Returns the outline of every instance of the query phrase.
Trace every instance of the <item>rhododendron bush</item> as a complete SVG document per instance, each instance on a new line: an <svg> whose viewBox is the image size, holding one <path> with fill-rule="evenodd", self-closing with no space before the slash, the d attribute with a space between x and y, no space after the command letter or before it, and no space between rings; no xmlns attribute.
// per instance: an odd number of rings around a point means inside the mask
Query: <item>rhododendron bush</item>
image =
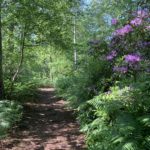
<svg viewBox="0 0 150 150"><path fill-rule="evenodd" d="M149 67L149 62L150 54L149 50L150 46L150 41L149 34L150 36L150 31L148 28L148 26L150 22L150 15L148 10L144 10L137 10L139 11L132 13L135 15L131 15L131 19L127 20L127 24L125 23L122 27L118 28L116 27L119 26L119 20L112 19L112 23L113 27L115 25L116 30L112 33L112 37L111 41L109 45L109 51L110 51L106 57L107 60L112 64L114 73L115 72L124 73L130 73L134 74L134 72L142 72L146 71Z"/></svg>
<svg viewBox="0 0 150 150"><path fill-rule="evenodd" d="M150 22L150 13L148 9L144 9L140 8L138 11L134 11L127 20L123 18L121 19L113 18L111 21L111 26L113 27L113 31L110 35L109 41L107 41L107 45L104 52L102 45L98 48L103 52L98 58L109 63L109 67L111 71L111 83L106 91L100 91L100 94L95 97L87 102L83 105L79 107L80 114L79 119L81 123L82 127L82 131L87 134L87 143L90 150L150 150L150 82L149 74L150 72L150 30L149 26ZM97 52L97 49L94 50Z"/></svg>

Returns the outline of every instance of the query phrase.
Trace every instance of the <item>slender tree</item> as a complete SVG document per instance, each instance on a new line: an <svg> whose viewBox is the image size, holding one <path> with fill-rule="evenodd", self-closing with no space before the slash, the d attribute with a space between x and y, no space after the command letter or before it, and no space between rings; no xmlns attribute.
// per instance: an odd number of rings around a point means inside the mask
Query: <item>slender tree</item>
<svg viewBox="0 0 150 150"><path fill-rule="evenodd" d="M74 65L76 70L77 66L77 53L76 40L76 16L74 16L74 21L73 19L74 23L74 35L73 39L74 47Z"/></svg>
<svg viewBox="0 0 150 150"><path fill-rule="evenodd" d="M2 1L0 4L0 99L3 99L4 97L4 90L3 77L3 66L2 68L3 64L3 60L2 62L3 57L2 48L2 21L1 17L2 19L1 15L1 11Z"/></svg>
<svg viewBox="0 0 150 150"><path fill-rule="evenodd" d="M18 76L22 66L24 57L24 53L25 41L25 34L26 30L25 32L26 27L22 27L21 35L20 39L21 37L20 42L20 47L19 45L20 49L19 47L20 53L20 60L17 68L15 73L12 78L10 88L10 95L9 96L11 97L12 92L14 84Z"/></svg>

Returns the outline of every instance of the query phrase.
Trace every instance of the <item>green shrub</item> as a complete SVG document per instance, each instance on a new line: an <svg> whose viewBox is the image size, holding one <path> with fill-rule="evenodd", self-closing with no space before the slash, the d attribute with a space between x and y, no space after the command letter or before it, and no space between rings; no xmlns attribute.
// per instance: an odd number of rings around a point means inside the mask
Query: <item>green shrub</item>
<svg viewBox="0 0 150 150"><path fill-rule="evenodd" d="M86 103L91 106L94 113L95 119L94 119L88 123L87 120L89 116L87 116L87 119L80 119L82 125L85 126L81 129L87 134L87 143L90 150L150 150L150 85L148 81L141 83L136 83L131 87L126 87L121 89L118 87L113 87L109 93L102 93ZM89 108L84 114L89 114ZM81 118L83 117L83 114L80 114Z"/></svg>
<svg viewBox="0 0 150 150"><path fill-rule="evenodd" d="M0 139L6 136L7 133L10 128L12 128L13 125L21 119L22 113L22 106L18 104L19 103L13 101L3 100L4 101L0 101Z"/></svg>
<svg viewBox="0 0 150 150"><path fill-rule="evenodd" d="M36 92L38 85L37 87L37 83L32 82L28 82L23 84L21 83L17 83L15 84L15 88L12 95L12 98L19 101L20 102L30 101L34 100L35 97L36 99Z"/></svg>
<svg viewBox="0 0 150 150"><path fill-rule="evenodd" d="M58 94L66 99L70 101L71 106L76 108L81 104L92 98L93 98L93 96L97 95L99 91L101 91L106 90L107 86L109 88L110 85L108 84L111 84L110 71L108 66L106 62L103 62L99 60L96 60L90 59L88 64L83 66L77 70L73 72L68 75L58 79L56 85L55 84Z"/></svg>
<svg viewBox="0 0 150 150"><path fill-rule="evenodd" d="M40 84L37 79L37 82L36 80L34 81L27 81L17 82L15 83L13 88L12 91L13 92L10 92L10 88L9 84L10 84L7 80L7 83L5 80L5 87L6 87L5 91L6 99L11 99L21 102L31 101L35 99L37 94L37 88L38 88Z"/></svg>

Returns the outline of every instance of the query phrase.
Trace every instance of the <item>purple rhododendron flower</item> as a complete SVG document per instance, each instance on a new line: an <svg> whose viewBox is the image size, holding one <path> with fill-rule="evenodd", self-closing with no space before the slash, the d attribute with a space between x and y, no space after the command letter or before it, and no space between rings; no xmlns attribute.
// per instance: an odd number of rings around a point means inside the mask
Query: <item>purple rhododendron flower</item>
<svg viewBox="0 0 150 150"><path fill-rule="evenodd" d="M130 24L136 26L138 26L142 24L143 20L140 18L136 18L132 20L131 20Z"/></svg>
<svg viewBox="0 0 150 150"><path fill-rule="evenodd" d="M114 17L111 21L112 26L113 25L116 25L118 22L119 21L115 18Z"/></svg>
<svg viewBox="0 0 150 150"><path fill-rule="evenodd" d="M122 28L118 29L115 31L115 35L118 35L123 36L128 33L133 31L133 30L132 26L128 24L129 25L126 25Z"/></svg>
<svg viewBox="0 0 150 150"><path fill-rule="evenodd" d="M137 16L141 18L146 18L150 15L149 14L147 10L138 10L137 12Z"/></svg>
<svg viewBox="0 0 150 150"><path fill-rule="evenodd" d="M111 52L111 53L107 55L106 59L109 60L111 60L117 56L117 52L114 50L112 51Z"/></svg>
<svg viewBox="0 0 150 150"><path fill-rule="evenodd" d="M138 48L142 48L149 47L150 45L150 41L138 41L137 44Z"/></svg>
<svg viewBox="0 0 150 150"><path fill-rule="evenodd" d="M141 57L139 55L135 54L129 54L125 56L125 61L128 63L134 64L140 62L141 61Z"/></svg>
<svg viewBox="0 0 150 150"><path fill-rule="evenodd" d="M143 42L143 44L145 47L150 46L150 42Z"/></svg>
<svg viewBox="0 0 150 150"><path fill-rule="evenodd" d="M150 26L146 26L145 29L150 30Z"/></svg>
<svg viewBox="0 0 150 150"><path fill-rule="evenodd" d="M125 73L129 72L128 71L128 68L124 66L115 66L113 69L114 72Z"/></svg>

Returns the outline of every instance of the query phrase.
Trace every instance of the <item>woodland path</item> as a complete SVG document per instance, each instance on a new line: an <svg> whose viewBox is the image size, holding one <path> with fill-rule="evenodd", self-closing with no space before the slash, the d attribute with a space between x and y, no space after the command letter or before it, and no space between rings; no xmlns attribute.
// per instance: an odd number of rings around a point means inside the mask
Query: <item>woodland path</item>
<svg viewBox="0 0 150 150"><path fill-rule="evenodd" d="M79 126L74 117L73 112L65 107L65 103L62 99L55 96L55 92L53 88L40 88L38 94L38 101L35 103L29 103L25 104L25 110L22 122L21 123L13 132L14 133L10 133L9 137L3 141L3 148L0 149L2 150L84 150L86 149L84 143L84 137L79 131Z"/></svg>

